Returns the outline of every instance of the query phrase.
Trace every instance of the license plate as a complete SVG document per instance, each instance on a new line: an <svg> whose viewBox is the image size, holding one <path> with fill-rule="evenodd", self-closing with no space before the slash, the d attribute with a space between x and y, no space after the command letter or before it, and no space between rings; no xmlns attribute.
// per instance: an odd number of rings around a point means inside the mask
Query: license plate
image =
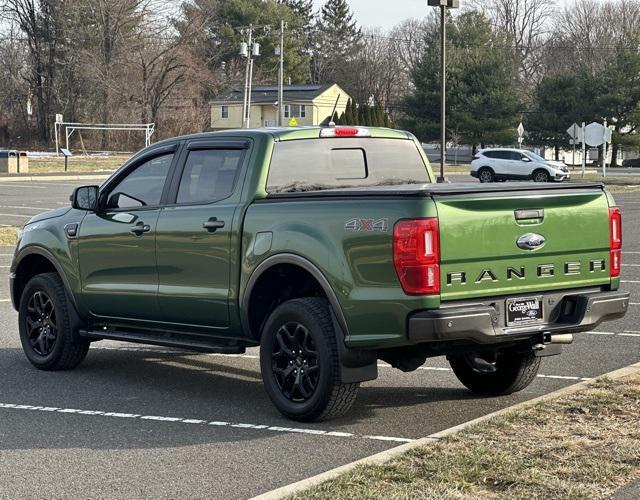
<svg viewBox="0 0 640 500"><path fill-rule="evenodd" d="M524 324L538 323L544 321L543 308L543 296L536 296L534 297L514 298L506 300L506 322L507 326L526 325Z"/></svg>

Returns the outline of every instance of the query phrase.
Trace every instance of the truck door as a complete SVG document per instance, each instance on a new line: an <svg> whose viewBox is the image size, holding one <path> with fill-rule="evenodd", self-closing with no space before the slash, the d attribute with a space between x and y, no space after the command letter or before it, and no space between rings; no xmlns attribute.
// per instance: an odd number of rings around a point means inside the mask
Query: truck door
<svg viewBox="0 0 640 500"><path fill-rule="evenodd" d="M191 141L184 149L172 183L169 205L163 209L158 221L157 252L159 283L158 303L163 321L179 324L202 326L225 329L229 324L229 305L232 269L238 270L239 263L233 259L232 248L239 248L240 223L233 224L240 202L241 172L249 143L242 140Z"/></svg>
<svg viewBox="0 0 640 500"><path fill-rule="evenodd" d="M83 305L96 317L135 319L155 319L157 315L157 298L158 280L156 264L156 237L157 223L161 208L163 193L168 186L169 173L174 159L175 146L164 147L138 160L103 190L100 195L101 207L94 213L87 214L81 224L79 232L79 255Z"/></svg>

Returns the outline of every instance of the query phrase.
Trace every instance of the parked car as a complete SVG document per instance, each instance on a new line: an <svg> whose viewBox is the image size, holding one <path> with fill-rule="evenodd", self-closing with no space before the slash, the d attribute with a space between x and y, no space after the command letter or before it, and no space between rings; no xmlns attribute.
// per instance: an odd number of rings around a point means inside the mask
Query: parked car
<svg viewBox="0 0 640 500"><path fill-rule="evenodd" d="M479 179L482 183L509 180L532 180L536 182L564 181L571 179L568 167L561 162L549 161L530 151L526 150L503 148L493 148L480 151L472 158L470 175Z"/></svg>
<svg viewBox="0 0 640 500"><path fill-rule="evenodd" d="M41 370L71 369L83 361L92 342L110 339L226 354L242 354L247 347L260 346L260 368L266 392L279 411L293 419L308 421L340 416L354 403L360 382L376 379L379 359L406 373L419 369L428 357L446 356L457 378L474 393L495 396L522 390L534 380L543 356L555 355L578 334L626 314L630 293L619 290L621 262L621 213L600 183L563 185L520 183L485 185L479 183L437 184L417 138L406 132L377 128L345 127L220 131L170 139L143 149L100 186L83 186L74 190L71 206L36 215L22 229L10 270L11 297L18 314L20 340L28 361ZM58 377L54 383L81 382L81 378Z"/></svg>
<svg viewBox="0 0 640 500"><path fill-rule="evenodd" d="M627 159L623 160L622 165L623 168L640 167L640 156L639 158L629 159Z"/></svg>

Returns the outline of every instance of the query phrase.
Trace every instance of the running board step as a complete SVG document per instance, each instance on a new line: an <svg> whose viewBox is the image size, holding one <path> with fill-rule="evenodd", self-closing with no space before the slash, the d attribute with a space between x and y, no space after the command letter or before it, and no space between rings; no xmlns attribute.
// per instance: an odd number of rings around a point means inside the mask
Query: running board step
<svg viewBox="0 0 640 500"><path fill-rule="evenodd" d="M246 350L245 345L215 338L172 333L114 330L79 330L79 336L92 340L101 340L105 339L167 347L182 349L205 353L234 354L243 354Z"/></svg>

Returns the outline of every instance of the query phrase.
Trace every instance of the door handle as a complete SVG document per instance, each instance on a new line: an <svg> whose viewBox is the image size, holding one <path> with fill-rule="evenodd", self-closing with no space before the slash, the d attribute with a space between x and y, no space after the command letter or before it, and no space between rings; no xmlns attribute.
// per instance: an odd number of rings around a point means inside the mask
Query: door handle
<svg viewBox="0 0 640 500"><path fill-rule="evenodd" d="M213 217L203 224L203 228L210 232L214 232L218 229L222 228L225 226L225 222L217 220L217 218Z"/></svg>
<svg viewBox="0 0 640 500"><path fill-rule="evenodd" d="M130 232L138 236L140 236L144 233L150 231L151 229L150 225L142 224L144 223L140 223L130 228Z"/></svg>

